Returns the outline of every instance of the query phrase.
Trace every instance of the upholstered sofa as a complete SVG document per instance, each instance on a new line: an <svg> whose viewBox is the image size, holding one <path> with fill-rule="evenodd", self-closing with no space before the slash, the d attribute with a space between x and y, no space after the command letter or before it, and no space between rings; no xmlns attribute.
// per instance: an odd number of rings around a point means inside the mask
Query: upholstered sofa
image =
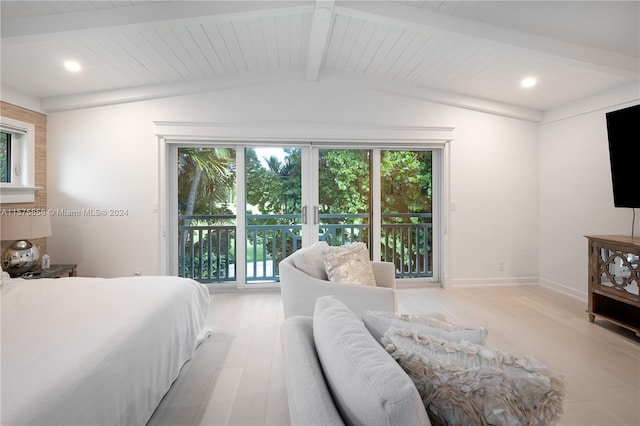
<svg viewBox="0 0 640 426"><path fill-rule="evenodd" d="M363 286L329 281L325 269L322 256L328 245L324 242L319 242L308 248L299 250L281 261L279 265L280 283L285 318L297 315L312 316L317 298L321 296L334 295L345 304L354 312L360 312L366 310L395 311L397 307L396 297L395 268L394 263L377 261L371 262L376 286Z"/></svg>
<svg viewBox="0 0 640 426"><path fill-rule="evenodd" d="M291 425L390 425L479 424L548 426L555 424L561 414L564 389L562 377L530 357L515 355L489 348L482 344L487 334L484 328L449 325L440 313L416 316L370 311L357 315L333 295L317 298L313 316L292 316L285 319L281 329L285 379Z"/></svg>
<svg viewBox="0 0 640 426"><path fill-rule="evenodd" d="M367 330L363 322L343 304L332 296L319 298L315 316L292 316L283 321L281 336L285 366L285 376L291 425L334 425L351 424L374 425L430 425L429 418L416 388L409 377Z"/></svg>

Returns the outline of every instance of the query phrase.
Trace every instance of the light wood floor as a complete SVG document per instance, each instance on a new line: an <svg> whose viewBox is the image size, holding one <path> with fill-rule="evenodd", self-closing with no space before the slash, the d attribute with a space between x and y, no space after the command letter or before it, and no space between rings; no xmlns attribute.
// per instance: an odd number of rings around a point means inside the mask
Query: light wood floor
<svg viewBox="0 0 640 426"><path fill-rule="evenodd" d="M399 289L399 312L415 314L438 311L444 313L449 321L464 324L483 325L489 329L487 345L502 350L520 354L527 354L545 363L564 376L567 393L560 425L640 425L640 339L633 333L600 320L593 324L588 321L584 303L536 286L436 289ZM285 425L289 423L279 331L283 316L279 292L259 293L211 295L209 322L213 330L212 336L197 349L195 357L187 364L147 425Z"/></svg>

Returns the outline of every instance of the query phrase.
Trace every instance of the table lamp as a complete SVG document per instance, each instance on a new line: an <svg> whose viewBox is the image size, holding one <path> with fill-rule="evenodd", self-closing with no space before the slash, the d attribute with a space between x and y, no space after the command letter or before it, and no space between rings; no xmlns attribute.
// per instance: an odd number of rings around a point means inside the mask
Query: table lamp
<svg viewBox="0 0 640 426"><path fill-rule="evenodd" d="M2 270L6 271L13 277L19 276L34 269L38 264L40 260L40 254L38 248L28 240L51 236L51 224L49 215L9 215L0 218L0 239L4 241L7 240L15 240L4 253L2 259Z"/></svg>

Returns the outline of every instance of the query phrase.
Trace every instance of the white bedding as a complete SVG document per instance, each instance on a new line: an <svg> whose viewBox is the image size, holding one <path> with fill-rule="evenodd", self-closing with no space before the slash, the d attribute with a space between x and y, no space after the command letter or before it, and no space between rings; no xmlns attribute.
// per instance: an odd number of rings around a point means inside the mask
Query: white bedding
<svg viewBox="0 0 640 426"><path fill-rule="evenodd" d="M30 280L14 279L2 288L0 420L2 425L144 425L177 376L183 364L192 357L196 346L210 334L206 326L209 298L206 287L190 279L171 277L153 277L145 276L108 279L82 277Z"/></svg>

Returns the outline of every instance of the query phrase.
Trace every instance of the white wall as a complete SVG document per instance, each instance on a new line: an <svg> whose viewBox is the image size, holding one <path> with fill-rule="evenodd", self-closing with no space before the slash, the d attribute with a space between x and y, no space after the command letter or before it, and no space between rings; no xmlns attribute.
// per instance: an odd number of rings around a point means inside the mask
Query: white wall
<svg viewBox="0 0 640 426"><path fill-rule="evenodd" d="M587 241L585 235L612 234L631 235L632 209L614 208L611 180L605 113L638 103L640 92L636 84L580 101L545 113L546 122L540 125L540 263L539 274L541 284L586 301L588 285L587 258ZM636 220L635 234L640 235L640 220Z"/></svg>
<svg viewBox="0 0 640 426"><path fill-rule="evenodd" d="M157 143L153 136L154 126L147 111L132 104L118 107L78 111L48 116L48 188L52 189L48 202L50 209L74 212L80 210L80 217L59 213L51 219L53 236L47 241L50 254L53 263L77 263L80 276L103 276L132 275L137 268L150 275L158 270L157 257L158 234L157 215L154 210L157 199ZM82 209L126 209L126 216L84 216Z"/></svg>
<svg viewBox="0 0 640 426"><path fill-rule="evenodd" d="M105 276L132 275L137 268L147 275L158 274L159 216L153 211L158 201L158 143L152 121L177 121L223 123L313 123L398 126L455 126L451 152L451 197L457 208L451 213L449 269L447 275L451 284L530 282L537 280L538 262L538 170L537 126L533 123L350 87L331 81L291 81L170 98L49 114L48 119L48 187L50 208L71 210L91 208L128 209L127 217L54 217L49 249L54 262L79 263L79 275ZM505 271L499 271L499 261L504 261Z"/></svg>
<svg viewBox="0 0 640 426"><path fill-rule="evenodd" d="M537 282L538 258L537 250L538 224L537 128L535 124L464 111L447 111L442 120L450 120L456 126L455 139L452 145L452 200L456 210L451 213L452 233L452 268L451 283L463 285L484 284L525 283ZM504 271L500 270L500 262L504 263Z"/></svg>

